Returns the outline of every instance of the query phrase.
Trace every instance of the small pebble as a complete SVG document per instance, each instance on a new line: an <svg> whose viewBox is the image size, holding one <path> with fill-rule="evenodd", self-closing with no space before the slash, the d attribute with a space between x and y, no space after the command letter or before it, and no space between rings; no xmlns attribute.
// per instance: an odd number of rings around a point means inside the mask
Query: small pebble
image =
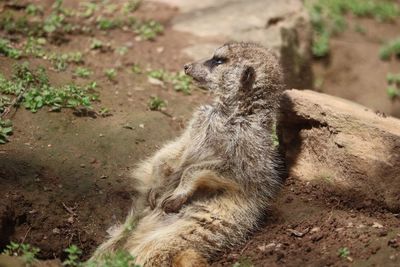
<svg viewBox="0 0 400 267"><path fill-rule="evenodd" d="M310 231L310 233L319 232L320 231L320 227L313 227Z"/></svg>
<svg viewBox="0 0 400 267"><path fill-rule="evenodd" d="M374 222L372 226L374 228L383 228L383 225L377 222Z"/></svg>

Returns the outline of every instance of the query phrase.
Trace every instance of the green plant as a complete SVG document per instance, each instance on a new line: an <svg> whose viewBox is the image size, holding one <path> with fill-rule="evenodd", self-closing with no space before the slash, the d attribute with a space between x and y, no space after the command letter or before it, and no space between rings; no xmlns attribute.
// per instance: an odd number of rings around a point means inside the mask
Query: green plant
<svg viewBox="0 0 400 267"><path fill-rule="evenodd" d="M277 134L277 129L276 122L274 122L272 126L272 136L271 134L272 142L274 147L278 147L279 145L279 138Z"/></svg>
<svg viewBox="0 0 400 267"><path fill-rule="evenodd" d="M162 69L157 69L159 70L154 70L148 71L147 76L149 77L163 81L167 81L169 79L169 75L166 71Z"/></svg>
<svg viewBox="0 0 400 267"><path fill-rule="evenodd" d="M92 50L101 49L103 46L103 42L97 39L93 39L90 47Z"/></svg>
<svg viewBox="0 0 400 267"><path fill-rule="evenodd" d="M382 46L379 52L379 55L382 60L388 60L393 56L400 57L400 37L397 38L388 42Z"/></svg>
<svg viewBox="0 0 400 267"><path fill-rule="evenodd" d="M322 76L315 76L313 82L313 86L316 91L320 91L322 88L324 84L325 80L326 79Z"/></svg>
<svg viewBox="0 0 400 267"><path fill-rule="evenodd" d="M387 94L390 99L393 100L399 97L400 97L400 91L397 87L393 86L388 86L387 89Z"/></svg>
<svg viewBox="0 0 400 267"><path fill-rule="evenodd" d="M42 88L42 90L32 89L27 92L24 96L24 100L23 104L25 107L33 112L35 112L44 106L50 106L52 111L56 111L62 108L75 108L82 107L86 109L92 109L91 102L98 100L98 96L96 94L92 93L93 89L90 85L83 87L73 84L69 84L63 86L59 88L47 87L49 88Z"/></svg>
<svg viewBox="0 0 400 267"><path fill-rule="evenodd" d="M95 267L99 266L106 267L140 267L139 265L135 264L135 257L134 257L127 252L125 251L117 251L114 253L104 255L101 259L97 260L92 260L87 262L82 265L85 267Z"/></svg>
<svg viewBox="0 0 400 267"><path fill-rule="evenodd" d="M190 94L191 92L192 77L188 76L182 72L179 72L174 75L172 75L172 81L174 89L174 90L183 92L185 94Z"/></svg>
<svg viewBox="0 0 400 267"><path fill-rule="evenodd" d="M389 73L387 76L387 80L388 86L386 91L388 96L391 100L395 100L395 99L400 97L400 73L398 74Z"/></svg>
<svg viewBox="0 0 400 267"><path fill-rule="evenodd" d="M65 54L62 54L62 56L66 58L67 62L71 63L80 64L84 62L83 58L83 54L80 52L69 52Z"/></svg>
<svg viewBox="0 0 400 267"><path fill-rule="evenodd" d="M6 144L4 143L8 142L8 138L12 133L13 129L12 127L12 123L10 120L6 120L0 119L0 144Z"/></svg>
<svg viewBox="0 0 400 267"><path fill-rule="evenodd" d="M76 267L81 265L79 258L79 257L82 253L82 251L75 245L70 245L67 249L63 250L67 253L67 258L62 264L65 266Z"/></svg>
<svg viewBox="0 0 400 267"><path fill-rule="evenodd" d="M359 24L357 24L354 26L354 30L362 35L364 35L368 32L367 31L364 27Z"/></svg>
<svg viewBox="0 0 400 267"><path fill-rule="evenodd" d="M65 17L63 14L51 13L46 19L44 23L43 30L48 33L51 33L55 31L60 28L63 24Z"/></svg>
<svg viewBox="0 0 400 267"><path fill-rule="evenodd" d="M0 54L2 54L8 57L15 59L17 59L21 57L22 53L20 50L13 48L8 40L1 38L0 39Z"/></svg>
<svg viewBox="0 0 400 267"><path fill-rule="evenodd" d="M111 116L110 110L108 108L104 107L103 107L99 110L99 114L103 117Z"/></svg>
<svg viewBox="0 0 400 267"><path fill-rule="evenodd" d="M400 14L399 6L392 1L378 0L350 0L345 1L339 1L345 11L350 11L355 15L361 17L372 17L378 21L392 21L397 18Z"/></svg>
<svg viewBox="0 0 400 267"><path fill-rule="evenodd" d="M7 11L9 12L0 13L0 28L9 34L19 34L30 35L34 32L36 33L40 28L41 30L41 26L35 27L35 32L31 29L33 25L30 25L26 17L27 16L22 16L18 17L14 16L14 13Z"/></svg>
<svg viewBox="0 0 400 267"><path fill-rule="evenodd" d="M109 254L104 257L104 262L103 266L106 267L140 267L134 263L136 259L127 252L123 251L118 251L113 255Z"/></svg>
<svg viewBox="0 0 400 267"><path fill-rule="evenodd" d="M343 31L347 27L347 23L344 14L351 13L359 17L371 17L378 21L391 21L400 16L400 12L399 5L393 1L381 0L305 0L306 6L309 12L314 32L313 41L313 54L317 57L323 57L329 54L329 41L331 37ZM356 28L356 30L362 33L363 32L361 28Z"/></svg>
<svg viewBox="0 0 400 267"><path fill-rule="evenodd" d="M10 244L5 247L7 248L3 251L3 255L4 254L12 256L20 256L27 265L31 265L36 259L36 256L40 249L35 247L31 247L29 244L25 244L21 243L22 244L11 242Z"/></svg>
<svg viewBox="0 0 400 267"><path fill-rule="evenodd" d="M52 10L50 14L45 19L43 23L43 31L48 34L52 34L52 33L57 31L60 32L70 32L79 27L70 23L65 19L68 17L72 17L70 16L75 15L76 12L66 9L62 8L63 0L55 0L53 5L52 6Z"/></svg>
<svg viewBox="0 0 400 267"><path fill-rule="evenodd" d="M109 68L111 69L106 69L105 72L105 74L108 79L108 80L112 81L115 80L116 74L117 76L117 71L113 68Z"/></svg>
<svg viewBox="0 0 400 267"><path fill-rule="evenodd" d="M52 62L53 68L54 70L59 71L64 71L68 66L68 64L66 58L61 55L55 54L51 54L49 57L50 61Z"/></svg>
<svg viewBox="0 0 400 267"><path fill-rule="evenodd" d="M308 8L314 32L313 37L313 44L312 51L314 56L319 57L323 57L329 54L329 42L330 38L333 34L342 30L344 23L341 15L336 13L332 12L327 3L321 0L317 1L312 1L310 0L306 2L307 9Z"/></svg>
<svg viewBox="0 0 400 267"><path fill-rule="evenodd" d="M87 18L91 17L98 8L98 5L96 3L88 2L82 2L78 5L84 9L79 15L82 17Z"/></svg>
<svg viewBox="0 0 400 267"><path fill-rule="evenodd" d="M143 72L139 64L133 64L131 67L131 71L136 74L141 74Z"/></svg>
<svg viewBox="0 0 400 267"><path fill-rule="evenodd" d="M156 36L160 34L164 31L164 27L158 22L153 20L152 20L147 21L134 23L134 30L142 39L147 40L154 40Z"/></svg>
<svg viewBox="0 0 400 267"><path fill-rule="evenodd" d="M128 50L129 49L125 46L121 46L121 47L116 48L116 52L120 55L121 55L121 56L126 54Z"/></svg>
<svg viewBox="0 0 400 267"><path fill-rule="evenodd" d="M348 248L346 247L341 247L343 248L339 248L338 253L339 257L345 258L349 256L350 254L350 252Z"/></svg>
<svg viewBox="0 0 400 267"><path fill-rule="evenodd" d="M59 71L63 71L64 70L68 67L69 63L73 63L78 64L83 63L83 56L81 52L70 52L61 54L53 53L45 57L50 60L55 70Z"/></svg>
<svg viewBox="0 0 400 267"><path fill-rule="evenodd" d="M87 78L91 75L91 71L89 69L82 67L77 67L75 70L74 75L75 75L82 78Z"/></svg>
<svg viewBox="0 0 400 267"><path fill-rule="evenodd" d="M396 74L391 73L387 74L387 82L390 84L396 84L400 85L400 73Z"/></svg>
<svg viewBox="0 0 400 267"><path fill-rule="evenodd" d="M20 98L20 101L24 107L32 112L36 112L44 106L49 106L52 111L60 110L62 108L76 108L81 107L87 109L91 109L92 101L98 100L98 96L95 90L97 83L93 82L85 86L80 86L73 84L69 84L57 87L52 86L49 82L46 71L42 67L35 71L32 71L27 63L14 66L14 74L10 80L5 79L3 76L0 76L0 93L14 95Z"/></svg>
<svg viewBox="0 0 400 267"><path fill-rule="evenodd" d="M315 36L314 37L312 49L312 52L315 57L323 57L329 54L330 49L329 42L330 38L330 34L327 32L323 32L320 34L318 34Z"/></svg>
<svg viewBox="0 0 400 267"><path fill-rule="evenodd" d="M110 4L112 3L105 5L105 11L104 13L108 14L112 14L116 12L119 6L120 5L114 4Z"/></svg>
<svg viewBox="0 0 400 267"><path fill-rule="evenodd" d="M117 20L113 20L104 18L99 18L97 22L97 27L101 30L108 30L116 28L120 26L121 24L121 22Z"/></svg>
<svg viewBox="0 0 400 267"><path fill-rule="evenodd" d="M160 109L166 106L166 102L160 98L156 96L151 96L148 105L151 111L152 110L162 110Z"/></svg>
<svg viewBox="0 0 400 267"><path fill-rule="evenodd" d="M43 13L43 7L39 5L37 5L30 3L32 4L28 4L25 9L25 12L29 15L35 16Z"/></svg>
<svg viewBox="0 0 400 267"><path fill-rule="evenodd" d="M41 38L29 37L26 42L23 49L24 53L28 55L32 55L33 56L42 58L43 57L47 54L46 53L43 47L46 43L46 39L45 38Z"/></svg>
<svg viewBox="0 0 400 267"><path fill-rule="evenodd" d="M50 15L46 18L44 22L43 29L46 33L51 33L61 28L65 22L65 18L64 11L62 8L63 0L55 0L54 4L52 6L52 11Z"/></svg>
<svg viewBox="0 0 400 267"><path fill-rule="evenodd" d="M0 95L0 114L4 112L7 107L11 105L11 101L9 97Z"/></svg>
<svg viewBox="0 0 400 267"><path fill-rule="evenodd" d="M161 81L172 83L174 90L182 92L187 95L191 93L191 90L192 78L186 75L182 72L172 73L170 73L162 69L157 69L159 70L152 70L147 72L148 77L149 77L160 80Z"/></svg>
<svg viewBox="0 0 400 267"><path fill-rule="evenodd" d="M124 4L123 9L124 7L124 13L133 12L137 10L142 2L142 0L128 0L128 2Z"/></svg>

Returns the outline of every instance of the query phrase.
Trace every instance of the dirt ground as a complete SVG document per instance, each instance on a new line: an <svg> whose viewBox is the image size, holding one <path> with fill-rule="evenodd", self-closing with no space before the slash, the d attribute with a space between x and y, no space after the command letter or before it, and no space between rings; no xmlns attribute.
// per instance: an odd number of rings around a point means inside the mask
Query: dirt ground
<svg viewBox="0 0 400 267"><path fill-rule="evenodd" d="M183 47L196 40L190 35L172 31L167 24L178 10L159 4L145 3L136 12L142 16L157 19L165 25L165 33L154 41L137 41L132 33L117 29L107 32L95 31L92 36L79 35L67 36L69 40L59 46L48 45L47 49L63 51L85 51L85 66L94 71L92 79L99 82L101 103L97 106L110 108L112 116L102 118L76 117L70 109L55 114L42 109L35 115L21 108L14 114L14 133L10 142L0 147L0 252L10 241L28 243L40 248L39 259L65 258L63 250L74 243L84 251L83 258L87 258L104 239L108 228L115 223L123 220L136 193L130 184L129 173L137 161L152 154L161 144L179 134L195 107L210 100L210 96L200 90L194 90L190 96L174 91L169 85L165 88L149 83L146 74L133 74L129 67L134 63L153 69L162 68L169 71L178 71L187 60L180 52ZM265 224L246 244L217 258L213 266L230 266L239 261L244 266L343 266L400 266L400 215L354 200L351 194L338 196L330 190L328 185L301 182L289 177L281 193L266 215ZM400 116L400 106L389 101L385 91L387 70L399 71L399 62L381 63L377 55L381 38L393 37L399 24L380 25L365 19L367 35L360 35L346 32L340 37L334 39L332 54L329 62L315 62L316 77L324 77L322 91L352 99L381 111ZM100 53L88 50L92 37L109 42L113 48L126 44L129 48L124 56L111 52ZM164 113L148 110L147 101L151 95L156 95L167 101L167 107ZM50 80L57 84L75 79L79 83L83 80L73 77L69 69L62 73L50 72ZM0 72L9 75L14 61L1 56ZM115 67L118 72L116 82L109 82L104 75L104 68ZM49 65L44 60L30 60L33 65ZM347 248L349 255L338 255L343 248Z"/></svg>

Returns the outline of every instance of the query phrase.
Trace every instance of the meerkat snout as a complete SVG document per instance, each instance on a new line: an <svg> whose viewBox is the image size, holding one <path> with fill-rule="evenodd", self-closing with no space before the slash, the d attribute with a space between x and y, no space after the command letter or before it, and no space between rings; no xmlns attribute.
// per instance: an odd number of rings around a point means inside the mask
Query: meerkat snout
<svg viewBox="0 0 400 267"><path fill-rule="evenodd" d="M189 63L188 63L184 65L184 71L186 75L189 75L190 71L192 67L193 66Z"/></svg>
<svg viewBox="0 0 400 267"><path fill-rule="evenodd" d="M203 63L202 61L198 61L200 62L196 62L185 64L184 66L184 70L185 74L193 78L193 79L199 86L200 87L204 89L208 89L206 83L207 85L207 78L209 74L207 73L206 69L202 67Z"/></svg>

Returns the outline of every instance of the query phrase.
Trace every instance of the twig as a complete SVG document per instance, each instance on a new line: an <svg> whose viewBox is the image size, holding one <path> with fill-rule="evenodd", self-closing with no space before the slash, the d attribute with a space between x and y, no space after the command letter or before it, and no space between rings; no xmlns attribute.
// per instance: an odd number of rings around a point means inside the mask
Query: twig
<svg viewBox="0 0 400 267"><path fill-rule="evenodd" d="M80 245L81 249L83 246L83 245L81 241L80 231L78 230L77 229L78 233L78 238Z"/></svg>
<svg viewBox="0 0 400 267"><path fill-rule="evenodd" d="M23 238L21 243L24 243L27 237L27 236L31 229L31 226L29 226L29 227Z"/></svg>
<svg viewBox="0 0 400 267"><path fill-rule="evenodd" d="M167 116L172 118L173 116L165 111L161 110L158 110L159 112Z"/></svg>
<svg viewBox="0 0 400 267"><path fill-rule="evenodd" d="M241 251L240 254L241 256L246 249L247 249L250 244L252 240L249 240Z"/></svg>
<svg viewBox="0 0 400 267"><path fill-rule="evenodd" d="M65 208L67 212L74 216L78 216L77 215L73 210L73 209L67 206L62 202L63 207Z"/></svg>
<svg viewBox="0 0 400 267"><path fill-rule="evenodd" d="M26 89L23 90L21 90L21 91L17 97L15 98L14 99L11 103L3 112L0 116L1 119L5 118L8 115L12 108L13 107L15 106L17 110L17 104L22 100L23 96L24 92L25 94Z"/></svg>
<svg viewBox="0 0 400 267"><path fill-rule="evenodd" d="M69 238L68 245L70 246L72 242L72 240L75 234L73 233L72 232Z"/></svg>
<svg viewBox="0 0 400 267"><path fill-rule="evenodd" d="M333 206L330 212L330 214L326 220L325 222L328 222L331 218L333 214L334 209L335 209L340 205L341 201L339 199L338 202L335 206Z"/></svg>

